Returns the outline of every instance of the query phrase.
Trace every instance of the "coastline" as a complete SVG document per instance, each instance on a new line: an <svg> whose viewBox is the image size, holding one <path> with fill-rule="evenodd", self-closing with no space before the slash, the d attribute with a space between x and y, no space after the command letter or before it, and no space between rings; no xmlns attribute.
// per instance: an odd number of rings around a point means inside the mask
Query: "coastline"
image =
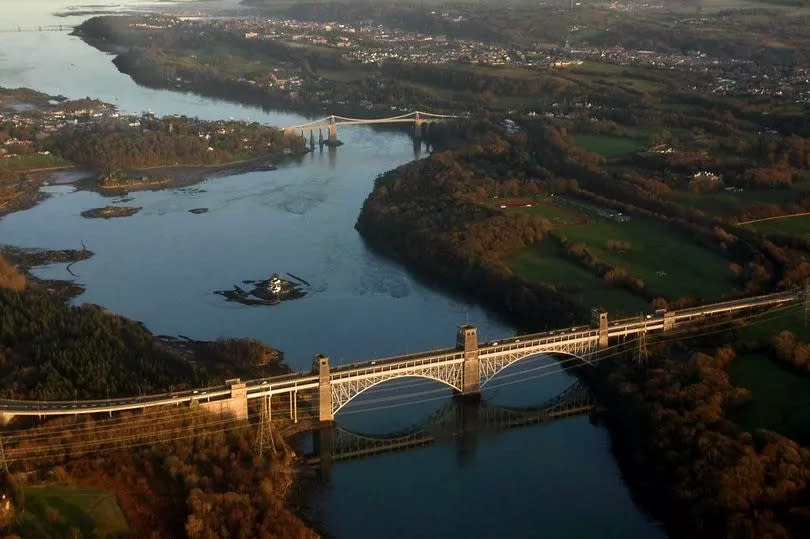
<svg viewBox="0 0 810 539"><path fill-rule="evenodd" d="M128 170L127 173L133 176L154 177L158 179L144 182L135 181L131 183L115 185L102 185L96 180L88 181L77 184L83 189L97 192L105 196L117 196L125 193L146 190L156 191L167 189L191 186L209 179L260 171L277 171L277 165L288 159L293 159L307 153L303 152L296 154L283 155L275 154L267 154L250 159L217 164L200 164L164 165Z"/></svg>
<svg viewBox="0 0 810 539"><path fill-rule="evenodd" d="M74 164L63 166L13 171L17 174L25 177L22 181L18 179L0 180L0 218L9 214L30 209L49 196L41 192L41 188L54 172L73 170L77 168ZM10 189L13 184L22 185L23 189L17 189L15 194L5 193L6 189Z"/></svg>

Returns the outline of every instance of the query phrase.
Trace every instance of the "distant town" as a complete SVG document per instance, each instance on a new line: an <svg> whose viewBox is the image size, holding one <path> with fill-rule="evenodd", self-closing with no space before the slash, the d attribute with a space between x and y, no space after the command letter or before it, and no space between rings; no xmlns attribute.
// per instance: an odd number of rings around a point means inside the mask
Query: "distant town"
<svg viewBox="0 0 810 539"><path fill-rule="evenodd" d="M564 69L579 66L588 61L624 66L640 66L666 70L677 70L706 75L701 87L694 86L686 89L727 96L740 95L785 97L799 103L810 103L810 73L807 68L798 66L781 68L771 65L761 65L749 60L734 58L717 58L699 50L677 53L615 47L586 47L570 45L567 40L563 47L537 48L507 47L486 42L457 39L441 34L428 34L387 27L370 20L353 23L302 21L278 18L155 17L151 22L134 24L138 28L155 30L168 28L195 33L216 30L228 32L247 40L275 41L340 50L344 59L363 64L380 64L386 61L420 64L441 64L454 63L499 66L511 65L542 69ZM264 85L292 92L302 84L301 73L281 77L275 74ZM463 22L465 17L446 12L432 12L437 16L455 22ZM678 22L684 25L702 26L707 19L686 18ZM573 25L568 29L571 36L589 30L585 25ZM245 80L250 84L264 84L259 81Z"/></svg>

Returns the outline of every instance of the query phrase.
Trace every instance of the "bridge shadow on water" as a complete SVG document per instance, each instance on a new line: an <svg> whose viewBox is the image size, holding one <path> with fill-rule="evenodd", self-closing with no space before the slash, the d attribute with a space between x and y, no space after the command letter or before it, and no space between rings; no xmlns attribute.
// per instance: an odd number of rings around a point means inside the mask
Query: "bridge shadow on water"
<svg viewBox="0 0 810 539"><path fill-rule="evenodd" d="M338 461L362 458L437 444L454 444L457 449L457 458L463 463L475 458L479 437L494 435L505 430L554 421L595 411L595 404L587 387L573 376L561 372L555 359L547 356L538 356L508 369L483 388L481 398L457 397L443 384L415 378L408 378L375 386L356 399L337 416L336 423L313 431L308 439L302 440L307 462L319 469L321 478L328 482L332 464Z"/></svg>

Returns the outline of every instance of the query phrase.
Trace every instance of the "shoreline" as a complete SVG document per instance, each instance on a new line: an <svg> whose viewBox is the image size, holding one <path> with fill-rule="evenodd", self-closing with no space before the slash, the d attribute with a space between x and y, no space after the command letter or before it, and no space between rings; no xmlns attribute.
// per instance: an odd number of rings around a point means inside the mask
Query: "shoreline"
<svg viewBox="0 0 810 539"><path fill-rule="evenodd" d="M272 154L265 154L254 158L218 164L202 164L162 165L128 170L127 173L134 176L147 176L154 175L159 180L142 182L136 181L130 184L110 185L102 185L98 183L97 179L83 182L77 182L77 186L84 190L93 191L105 196L118 196L126 193L140 191L154 191L191 186L209 179L263 171L276 171L279 165L289 159L294 159L304 155L308 152L294 153L286 155Z"/></svg>
<svg viewBox="0 0 810 539"><path fill-rule="evenodd" d="M25 178L22 182L18 179L0 180L0 196L2 200L0 204L0 218L10 214L31 209L50 196L46 193L42 193L41 188L54 172L73 170L79 168L74 165L61 166L14 171L14 173ZM10 188L14 184L21 184L24 188L18 189L16 193L6 198L5 189Z"/></svg>
<svg viewBox="0 0 810 539"><path fill-rule="evenodd" d="M33 268L56 264L66 263L66 270L72 274L70 268L74 263L89 259L94 256L93 252L85 248L81 250L71 249L46 249L24 248L0 244L0 255L24 273L29 285L29 290L50 294L67 301L74 299L85 291L84 285L78 284L73 280L42 279L37 277L31 272Z"/></svg>

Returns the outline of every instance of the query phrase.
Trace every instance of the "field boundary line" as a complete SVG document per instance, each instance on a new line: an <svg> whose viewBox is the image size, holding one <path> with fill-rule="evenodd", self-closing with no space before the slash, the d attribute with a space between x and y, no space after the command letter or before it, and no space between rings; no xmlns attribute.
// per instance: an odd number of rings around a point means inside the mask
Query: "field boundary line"
<svg viewBox="0 0 810 539"><path fill-rule="evenodd" d="M810 211L804 212L785 215L764 218L738 222L736 226L741 226L761 222L788 218L795 217L806 216L810 216Z"/></svg>

